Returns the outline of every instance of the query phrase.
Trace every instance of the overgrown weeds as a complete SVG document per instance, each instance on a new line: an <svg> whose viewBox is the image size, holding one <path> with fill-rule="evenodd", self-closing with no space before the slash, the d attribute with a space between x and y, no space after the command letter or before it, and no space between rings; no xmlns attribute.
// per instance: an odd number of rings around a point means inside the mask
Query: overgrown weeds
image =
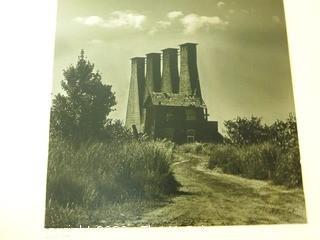
<svg viewBox="0 0 320 240"><path fill-rule="evenodd" d="M179 151L190 152L196 154L205 154L210 156L208 167L212 169L219 166L225 173L236 174L249 178L271 180L275 183L284 185L290 187L302 186L302 181L298 137L296 119L293 114L289 114L288 118L284 120L278 120L269 126L263 125L260 118L252 116L250 119L237 117L236 119L224 122L227 132L224 143L219 145L207 143L197 143L185 144L179 147Z"/></svg>
<svg viewBox="0 0 320 240"><path fill-rule="evenodd" d="M215 145L211 150L208 166L211 169L218 167L222 169L224 173L237 174L249 178L265 180L271 180L276 184L280 184L289 187L298 187L302 185L301 171L299 150L298 147L292 148L288 151L282 151L278 146L268 143L260 144L238 147L231 145Z"/></svg>
<svg viewBox="0 0 320 240"><path fill-rule="evenodd" d="M46 227L59 227L76 226L77 224L88 225L92 222L89 216L89 212L109 204L138 201L153 200L175 193L179 186L170 169L173 144L167 141L128 141L121 144L89 142L75 146L71 143L60 139L51 139L49 149L48 171L47 182L47 194Z"/></svg>

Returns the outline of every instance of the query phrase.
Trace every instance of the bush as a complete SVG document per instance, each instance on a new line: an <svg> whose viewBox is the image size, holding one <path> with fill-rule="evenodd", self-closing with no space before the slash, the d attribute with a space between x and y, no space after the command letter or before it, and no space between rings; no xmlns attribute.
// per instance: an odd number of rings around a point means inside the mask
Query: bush
<svg viewBox="0 0 320 240"><path fill-rule="evenodd" d="M124 126L123 122L119 120L115 120L107 119L106 123L100 135L100 141L107 142L111 142L115 143L120 144L123 142L132 141L134 138L132 132Z"/></svg>
<svg viewBox="0 0 320 240"><path fill-rule="evenodd" d="M279 156L279 149L275 146L270 144L264 143L265 144L254 145L248 146L244 148L239 149L239 154L240 154L239 158L241 161L241 169L242 175L249 178L260 179L266 179L271 178L271 174L274 168L274 166Z"/></svg>
<svg viewBox="0 0 320 240"><path fill-rule="evenodd" d="M278 184L282 184L291 187L301 186L302 184L302 175L301 171L300 156L299 149L300 148L296 147L295 148L291 148L287 153L288 154L282 154L277 163L275 169L273 177L273 181Z"/></svg>
<svg viewBox="0 0 320 240"><path fill-rule="evenodd" d="M208 166L211 170L212 169L217 166L218 167L222 168L222 169L225 173L236 174L240 174L241 172L241 167L239 159L238 149L234 146L230 145L217 145L216 147L211 150Z"/></svg>
<svg viewBox="0 0 320 240"><path fill-rule="evenodd" d="M245 177L261 179L272 179L274 183L281 184L291 187L301 186L302 182L299 149L296 119L293 114L289 114L289 117L285 120L278 120L269 126L261 124L261 118L253 117L250 119L237 117L237 119L224 122L227 132L227 139L225 137L226 147L211 151L209 165L211 168L215 165L220 166L225 172L232 173L239 173ZM236 152L229 144L239 147ZM229 163L224 162L229 160Z"/></svg>
<svg viewBox="0 0 320 240"><path fill-rule="evenodd" d="M203 146L204 144L196 142L192 143L188 143L178 146L178 149L183 152L188 153L193 153L197 154L202 153L203 149L204 151Z"/></svg>
<svg viewBox="0 0 320 240"><path fill-rule="evenodd" d="M250 119L237 117L237 118L233 120L229 120L224 122L224 125L226 129L227 139L224 140L228 142L229 142L236 145L241 145L256 144L265 142L268 138L268 128L265 124L263 126L261 122L262 118L252 116Z"/></svg>
<svg viewBox="0 0 320 240"><path fill-rule="evenodd" d="M177 150L186 153L201 154L210 155L212 148L215 148L216 144L207 143L203 143L196 142L192 143L188 143L177 146Z"/></svg>
<svg viewBox="0 0 320 240"><path fill-rule="evenodd" d="M75 146L69 142L58 139L51 139L49 149L49 153L47 183L47 205L46 220L48 226L53 226L55 221L59 221L53 213L52 207L63 214L68 214L67 208L88 210L98 208L107 203L122 202L140 199L152 199L175 193L178 189L179 185L170 169L173 144L165 141L157 142L144 141L146 142L130 141L123 144L109 143L97 143L89 142Z"/></svg>
<svg viewBox="0 0 320 240"><path fill-rule="evenodd" d="M224 142L228 144L238 145L239 146L265 143L271 143L279 146L282 150L286 151L290 148L298 146L298 138L296 120L295 116L293 114L289 114L288 118L285 120L278 120L269 126L261 123L262 118L252 116L250 119L237 117L237 118L233 120L229 120L224 122L225 127L227 136L225 137Z"/></svg>
<svg viewBox="0 0 320 240"><path fill-rule="evenodd" d="M284 151L287 151L293 148L299 147L298 146L298 137L296 119L294 115L290 114L288 118L284 121L276 120L269 128L269 135L270 141L271 141L278 146Z"/></svg>

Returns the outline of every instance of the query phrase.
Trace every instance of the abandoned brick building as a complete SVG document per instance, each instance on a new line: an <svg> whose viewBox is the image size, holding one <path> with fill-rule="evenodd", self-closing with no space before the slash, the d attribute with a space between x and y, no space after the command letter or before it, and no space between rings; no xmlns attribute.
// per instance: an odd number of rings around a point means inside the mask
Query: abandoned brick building
<svg viewBox="0 0 320 240"><path fill-rule="evenodd" d="M180 44L180 75L178 68L178 49L174 48L169 48L162 50L162 75L161 72L161 53L152 53L146 54L146 58L142 57L136 57L131 59L131 75L126 120L126 126L129 128L134 128L141 133L145 133L154 138L166 138L178 143L192 142L194 141L205 142L220 141L221 137L218 131L218 125L217 121L208 121L208 115L207 108L202 98L197 65L197 44L193 43Z"/></svg>

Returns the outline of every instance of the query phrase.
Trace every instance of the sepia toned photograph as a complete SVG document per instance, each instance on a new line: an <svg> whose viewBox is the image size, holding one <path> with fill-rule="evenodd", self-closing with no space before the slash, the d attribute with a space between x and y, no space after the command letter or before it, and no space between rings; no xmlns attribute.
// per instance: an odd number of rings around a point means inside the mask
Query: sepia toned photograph
<svg viewBox="0 0 320 240"><path fill-rule="evenodd" d="M200 226L212 227L221 226L307 223L303 187L297 126L283 2L279 0L179 0L163 1L95 0L89 1L77 0L59 1L57 15L52 97L46 187L45 228L78 228Z"/></svg>

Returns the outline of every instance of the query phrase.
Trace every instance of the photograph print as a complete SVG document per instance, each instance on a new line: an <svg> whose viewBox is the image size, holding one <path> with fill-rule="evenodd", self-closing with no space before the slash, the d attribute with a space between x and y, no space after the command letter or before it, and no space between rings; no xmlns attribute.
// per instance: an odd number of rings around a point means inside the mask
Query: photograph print
<svg viewBox="0 0 320 240"><path fill-rule="evenodd" d="M53 81L46 188L45 228L72 228L202 226L210 227L217 226L307 223L306 216L297 128L283 2L279 0L166 0L160 1L140 0L134 1L120 0L58 0Z"/></svg>

